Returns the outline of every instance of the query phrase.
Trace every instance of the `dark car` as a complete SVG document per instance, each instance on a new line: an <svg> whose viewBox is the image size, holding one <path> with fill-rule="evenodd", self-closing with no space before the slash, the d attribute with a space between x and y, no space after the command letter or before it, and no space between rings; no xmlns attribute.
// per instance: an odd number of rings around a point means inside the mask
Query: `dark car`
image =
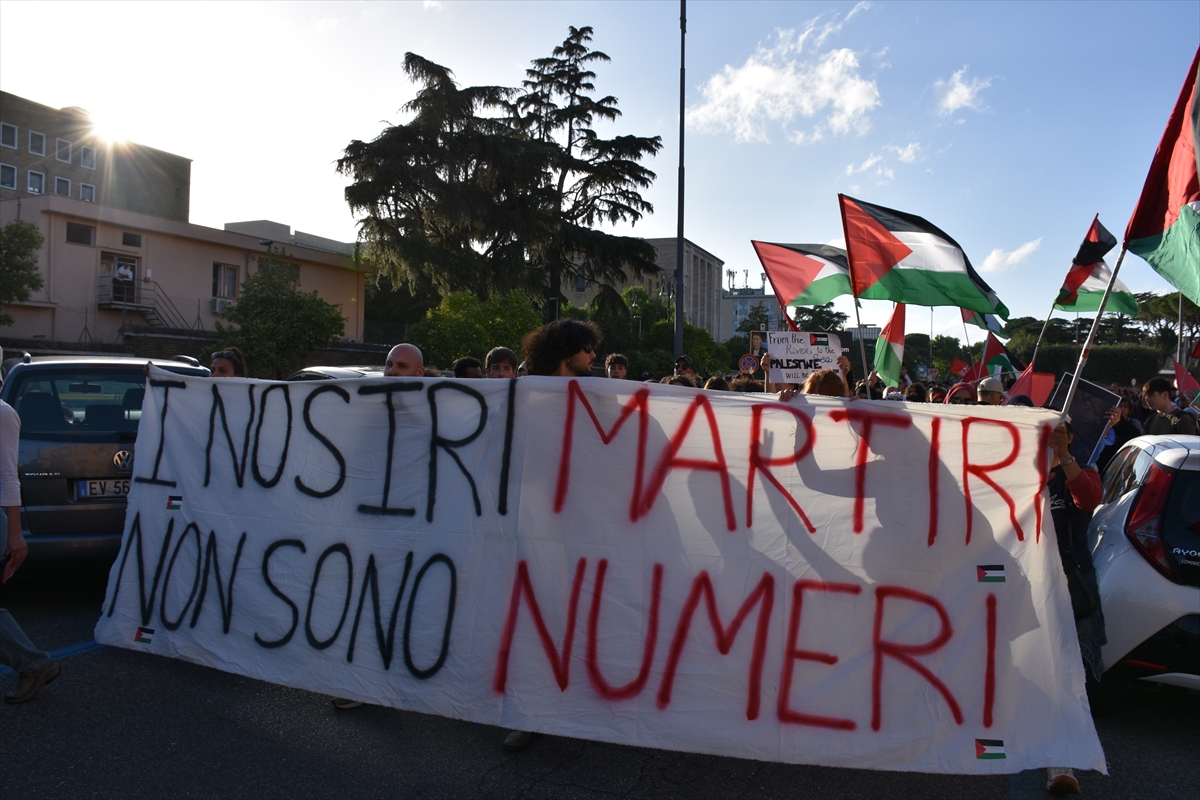
<svg viewBox="0 0 1200 800"><path fill-rule="evenodd" d="M91 555L114 555L119 548L134 462L134 448L144 395L146 358L57 356L5 361L6 371L0 397L16 410L21 420L18 469L23 499L22 526L32 560ZM193 360L154 360L155 366L184 375L207 376L210 372Z"/></svg>
<svg viewBox="0 0 1200 800"><path fill-rule="evenodd" d="M360 365L358 366L313 366L298 371L289 376L286 381L294 381L329 380L382 377L384 367L373 365Z"/></svg>

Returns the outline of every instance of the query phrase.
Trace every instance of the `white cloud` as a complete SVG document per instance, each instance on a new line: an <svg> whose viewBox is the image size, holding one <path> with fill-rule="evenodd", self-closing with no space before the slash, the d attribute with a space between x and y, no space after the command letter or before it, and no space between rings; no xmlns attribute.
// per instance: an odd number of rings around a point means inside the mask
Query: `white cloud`
<svg viewBox="0 0 1200 800"><path fill-rule="evenodd" d="M845 174L848 176L858 173L864 172L881 161L882 157L872 153L862 164L857 167L853 164L847 165Z"/></svg>
<svg viewBox="0 0 1200 800"><path fill-rule="evenodd" d="M940 80L935 82L934 88L938 98L939 112L943 115L949 115L961 108L968 108L979 111L982 107L982 101L978 93L991 85L991 79L972 78L966 81L967 65L960 70L954 73L948 81Z"/></svg>
<svg viewBox="0 0 1200 800"><path fill-rule="evenodd" d="M885 150L895 153L899 161L906 163L913 163L920 153L921 149L920 143L913 142L903 147L891 145L884 147Z"/></svg>
<svg viewBox="0 0 1200 800"><path fill-rule="evenodd" d="M423 10L429 10L431 9L441 11L443 8L443 3L438 0L424 0L423 5Z"/></svg>
<svg viewBox="0 0 1200 800"><path fill-rule="evenodd" d="M319 33L335 28L339 24L339 19L326 17L314 22L312 28Z"/></svg>
<svg viewBox="0 0 1200 800"><path fill-rule="evenodd" d="M795 144L819 141L826 134L864 133L870 126L869 112L881 103L876 82L860 77L857 55L847 47L820 54L805 55L805 46L811 37L817 46L829 33L829 23L818 32L814 21L801 33L791 30L778 30L775 45L769 48L761 46L739 67L726 65L722 71L712 76L701 90L705 101L687 111L687 121L691 127L702 132L732 132L737 142L768 142L767 124L780 121L785 127L797 118L816 119L810 131L788 131L786 137ZM847 18L866 5L859 3Z"/></svg>
<svg viewBox="0 0 1200 800"><path fill-rule="evenodd" d="M984 272L1003 272L1027 260L1040 246L1043 237L1039 237L1038 239L1026 242L1013 251L1008 252L996 247L986 258L980 268Z"/></svg>

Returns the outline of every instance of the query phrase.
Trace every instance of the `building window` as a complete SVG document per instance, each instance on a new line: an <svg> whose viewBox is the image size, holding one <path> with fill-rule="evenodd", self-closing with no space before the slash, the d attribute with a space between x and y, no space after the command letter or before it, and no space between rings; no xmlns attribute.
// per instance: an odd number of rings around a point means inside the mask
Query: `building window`
<svg viewBox="0 0 1200 800"><path fill-rule="evenodd" d="M96 152L94 148L86 146L81 146L81 166L88 169L95 169L96 161Z"/></svg>
<svg viewBox="0 0 1200 800"><path fill-rule="evenodd" d="M43 173L37 172L31 170L28 171L27 190L30 194L43 194L45 189L45 177Z"/></svg>
<svg viewBox="0 0 1200 800"><path fill-rule="evenodd" d="M581 293L585 292L586 288L586 279L582 276L576 276L575 280L574 291L577 293Z"/></svg>
<svg viewBox="0 0 1200 800"><path fill-rule="evenodd" d="M71 195L71 180L56 176L54 193L61 196L70 197Z"/></svg>
<svg viewBox="0 0 1200 800"><path fill-rule="evenodd" d="M142 235L128 232L123 232L122 241L123 246L138 248L142 247Z"/></svg>
<svg viewBox="0 0 1200 800"><path fill-rule="evenodd" d="M4 164L0 164L0 188L16 189L17 171L15 166Z"/></svg>
<svg viewBox="0 0 1200 800"><path fill-rule="evenodd" d="M0 146L16 149L18 148L18 130L16 126L6 123L0 123Z"/></svg>
<svg viewBox="0 0 1200 800"><path fill-rule="evenodd" d="M71 243L94 246L96 228L93 226L72 222L67 222L66 241Z"/></svg>
<svg viewBox="0 0 1200 800"><path fill-rule="evenodd" d="M89 202L95 202L95 189L94 185L86 184L80 184L80 199Z"/></svg>
<svg viewBox="0 0 1200 800"><path fill-rule="evenodd" d="M62 162L71 163L72 159L72 144L69 140L56 139L56 160Z"/></svg>
<svg viewBox="0 0 1200 800"><path fill-rule="evenodd" d="M213 275L212 294L214 298L236 299L238 286L238 270L237 266L213 263Z"/></svg>
<svg viewBox="0 0 1200 800"><path fill-rule="evenodd" d="M134 304L138 302L136 281L138 276L139 258L103 252L101 256L101 276L111 277L112 297L112 302L124 304Z"/></svg>
<svg viewBox="0 0 1200 800"><path fill-rule="evenodd" d="M41 133L30 131L29 133L28 148L30 153L36 155L45 156L45 135Z"/></svg>

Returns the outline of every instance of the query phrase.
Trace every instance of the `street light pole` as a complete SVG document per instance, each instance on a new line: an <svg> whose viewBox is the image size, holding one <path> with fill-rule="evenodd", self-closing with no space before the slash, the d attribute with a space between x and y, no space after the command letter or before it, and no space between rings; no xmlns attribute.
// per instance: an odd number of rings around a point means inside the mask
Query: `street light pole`
<svg viewBox="0 0 1200 800"><path fill-rule="evenodd" d="M684 157L685 111L685 48L686 26L686 0L680 0L680 28L681 32L679 114L679 155L678 178L677 244L675 282L675 328L674 347L676 359L683 355L684 287L684 196L685 178Z"/></svg>

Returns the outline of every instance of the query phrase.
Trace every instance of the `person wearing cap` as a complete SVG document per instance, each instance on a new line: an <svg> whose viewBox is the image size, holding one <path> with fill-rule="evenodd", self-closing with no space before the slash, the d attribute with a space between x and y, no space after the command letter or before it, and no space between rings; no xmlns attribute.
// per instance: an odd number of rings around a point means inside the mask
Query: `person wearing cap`
<svg viewBox="0 0 1200 800"><path fill-rule="evenodd" d="M997 406L1002 405L1007 395L1000 380L995 377L987 377L980 381L977 387L977 396L978 404L983 405L992 405Z"/></svg>
<svg viewBox="0 0 1200 800"><path fill-rule="evenodd" d="M693 359L685 354L678 357L675 362L675 375L688 378L695 385L698 377L694 367Z"/></svg>

